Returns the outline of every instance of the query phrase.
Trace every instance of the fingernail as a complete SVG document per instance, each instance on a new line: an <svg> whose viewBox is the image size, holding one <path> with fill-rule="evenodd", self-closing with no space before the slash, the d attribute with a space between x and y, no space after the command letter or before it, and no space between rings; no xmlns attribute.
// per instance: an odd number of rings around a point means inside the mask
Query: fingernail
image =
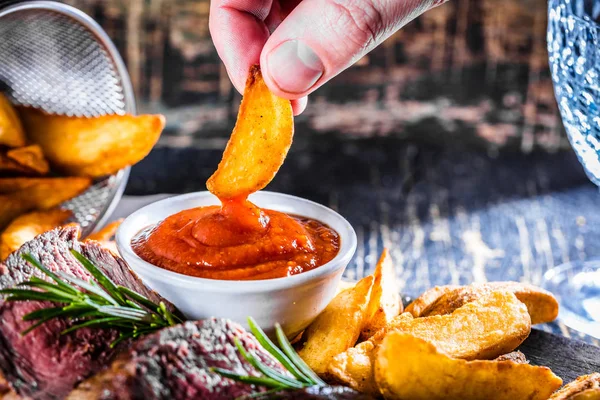
<svg viewBox="0 0 600 400"><path fill-rule="evenodd" d="M307 45L301 41L297 40L289 40L276 47L268 56L267 61L269 74L281 90L290 93L303 93L312 87L319 79L322 75L324 70L323 64L316 53Z"/></svg>

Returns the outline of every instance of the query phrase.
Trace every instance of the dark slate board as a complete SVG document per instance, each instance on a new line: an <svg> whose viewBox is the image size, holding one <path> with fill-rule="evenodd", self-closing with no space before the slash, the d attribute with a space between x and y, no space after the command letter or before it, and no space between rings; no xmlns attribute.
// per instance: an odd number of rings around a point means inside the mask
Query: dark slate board
<svg viewBox="0 0 600 400"><path fill-rule="evenodd" d="M533 365L543 365L551 368L554 373L562 378L565 384L573 380L579 376L589 374L593 372L600 372L600 348L580 341L568 338L536 329L533 329L528 339L519 348Z"/></svg>

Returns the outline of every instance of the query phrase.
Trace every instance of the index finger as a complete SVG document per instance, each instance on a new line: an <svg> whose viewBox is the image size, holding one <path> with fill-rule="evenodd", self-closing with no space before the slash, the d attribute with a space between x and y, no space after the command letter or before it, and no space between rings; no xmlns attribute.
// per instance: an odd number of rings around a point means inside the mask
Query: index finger
<svg viewBox="0 0 600 400"><path fill-rule="evenodd" d="M212 38L219 56L225 64L230 79L239 92L243 93L250 65L259 64L261 52L269 36L269 30L265 22L270 12L274 0L212 0L210 6L209 27Z"/></svg>

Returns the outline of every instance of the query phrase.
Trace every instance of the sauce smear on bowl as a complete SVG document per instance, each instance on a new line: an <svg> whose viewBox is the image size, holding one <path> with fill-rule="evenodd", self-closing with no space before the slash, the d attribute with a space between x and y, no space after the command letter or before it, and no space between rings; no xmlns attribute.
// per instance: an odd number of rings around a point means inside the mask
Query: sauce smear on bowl
<svg viewBox="0 0 600 400"><path fill-rule="evenodd" d="M146 261L165 269L191 276L225 280L250 280L278 278L297 274L313 269L330 261L336 256L340 247L339 235L327 225L315 220L271 210L263 210L244 199L222 200L222 206L201 207L182 211L167 218L156 225L144 229L133 238L132 247L136 254Z"/></svg>

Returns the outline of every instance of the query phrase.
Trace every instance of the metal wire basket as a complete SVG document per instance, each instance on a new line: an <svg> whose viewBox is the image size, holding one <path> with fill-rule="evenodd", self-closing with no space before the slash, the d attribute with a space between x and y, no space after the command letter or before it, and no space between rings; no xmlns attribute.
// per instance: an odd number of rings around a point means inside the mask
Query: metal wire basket
<svg viewBox="0 0 600 400"><path fill-rule="evenodd" d="M110 114L136 114L136 107L132 86L126 68L115 46L100 26L89 16L70 6L52 1L31 1L2 7L0 1L0 85L5 86L5 92L13 103L38 108L49 113L88 117ZM84 193L61 205L73 211L73 220L82 226L84 236L100 228L105 222L122 196L129 173L129 167L113 175L98 180Z"/></svg>

